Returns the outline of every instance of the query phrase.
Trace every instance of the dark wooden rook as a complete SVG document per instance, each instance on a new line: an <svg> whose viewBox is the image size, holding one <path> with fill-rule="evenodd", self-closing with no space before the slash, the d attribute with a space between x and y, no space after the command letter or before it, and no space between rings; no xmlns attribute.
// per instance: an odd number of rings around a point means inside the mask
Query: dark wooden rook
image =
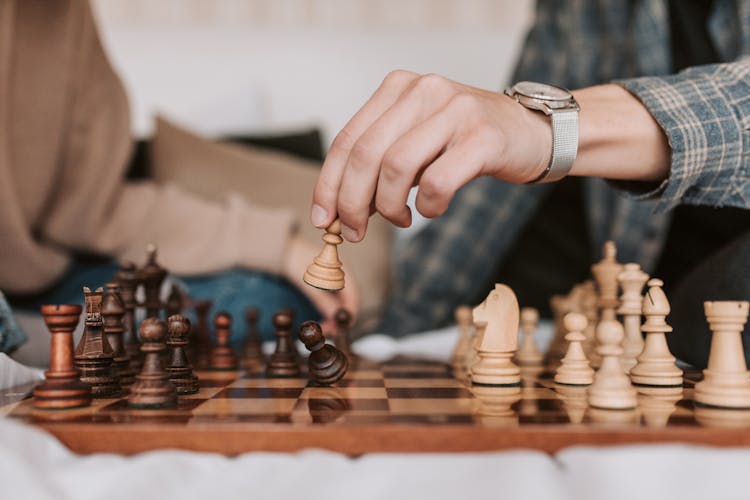
<svg viewBox="0 0 750 500"><path fill-rule="evenodd" d="M147 259L146 263L138 272L138 276L144 287L145 297L144 305L146 310L146 317L160 317L160 312L162 308L162 302L160 298L160 292L162 284L167 275L167 271L157 263L157 248L153 245L147 246Z"/></svg>
<svg viewBox="0 0 750 500"><path fill-rule="evenodd" d="M167 323L168 335L167 345L170 351L169 362L166 369L169 374L169 379L175 387L178 395L193 394L199 392L199 381L197 376L193 372L187 356L185 348L188 344L188 339L191 327L190 321L184 316L177 314L169 316Z"/></svg>
<svg viewBox="0 0 750 500"><path fill-rule="evenodd" d="M74 367L73 356L73 332L78 324L82 310L81 305L42 305L41 311L48 329L51 333L50 365L49 370L45 372L45 381L34 389L34 407L45 409L64 409L88 406L91 402L91 387L79 380L79 371Z"/></svg>
<svg viewBox="0 0 750 500"><path fill-rule="evenodd" d="M135 374L130 365L130 359L124 348L123 337L125 329L123 321L125 310L123 303L118 292L118 287L116 283L108 283L106 286L106 291L102 300L102 306L103 330L107 340L113 352L113 365L115 373L119 380L120 385L124 390L135 382Z"/></svg>
<svg viewBox="0 0 750 500"><path fill-rule="evenodd" d="M220 312L214 317L215 337L216 343L211 352L210 357L210 369L215 370L236 370L238 367L238 360L230 344L232 320L231 316L225 312Z"/></svg>
<svg viewBox="0 0 750 500"><path fill-rule="evenodd" d="M135 296L138 283L138 278L135 264L129 261L121 262L120 269L115 273L114 280L118 285L118 291L123 303L125 310L125 314L123 318L124 328L123 341L124 347L130 359L130 366L133 373L139 373L142 366L142 360L135 316L136 301Z"/></svg>
<svg viewBox="0 0 750 500"><path fill-rule="evenodd" d="M74 358L76 367L81 371L81 381L90 385L92 389L92 397L97 398L105 398L118 397L123 394L113 366L114 356L113 351L103 332L103 323L101 311L103 291L101 287L92 292L88 287L84 287L86 307L84 332L76 349Z"/></svg>
<svg viewBox="0 0 750 500"><path fill-rule="evenodd" d="M175 386L169 381L169 375L163 368L160 354L166 349L165 340L167 328L165 322L157 318L147 318L140 324L140 335L142 342L141 348L144 353L144 364L141 373L136 376L136 382L131 387L127 405L134 408L155 409L175 406L177 402L177 396Z"/></svg>
<svg viewBox="0 0 750 500"><path fill-rule="evenodd" d="M271 377L297 377L301 373L297 361L298 353L292 342L290 331L292 324L292 317L287 310L275 314L272 321L275 329L276 343L275 350L271 357L266 369L266 376Z"/></svg>
<svg viewBox="0 0 750 500"><path fill-rule="evenodd" d="M325 343L325 338L319 324L313 321L306 321L301 326L299 332L299 337L305 346L311 353L308 359L309 377L315 382L321 385L330 385L336 382L342 378L348 369L348 359L343 353L333 346Z"/></svg>

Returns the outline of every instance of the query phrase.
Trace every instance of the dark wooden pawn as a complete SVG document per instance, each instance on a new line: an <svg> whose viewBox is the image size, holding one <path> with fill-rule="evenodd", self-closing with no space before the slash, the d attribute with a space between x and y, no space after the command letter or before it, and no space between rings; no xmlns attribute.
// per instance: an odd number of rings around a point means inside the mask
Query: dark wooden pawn
<svg viewBox="0 0 750 500"><path fill-rule="evenodd" d="M44 409L64 409L88 406L91 402L91 387L79 380L79 371L74 367L73 332L78 324L82 310L81 305L42 305L41 310L47 328L51 331L50 368L45 373L45 381L34 389L34 407Z"/></svg>
<svg viewBox="0 0 750 500"><path fill-rule="evenodd" d="M178 395L193 394L199 392L199 381L197 376L193 372L192 367L188 360L185 348L189 343L188 339L191 328L191 323L185 316L177 314L169 316L167 323L168 336L167 345L170 351L169 362L166 369L169 374L169 378L175 387Z"/></svg>
<svg viewBox="0 0 750 500"><path fill-rule="evenodd" d="M125 310L123 303L118 292L118 287L116 283L108 283L106 286L106 292L102 300L102 306L103 330L113 352L113 365L115 373L119 380L120 386L125 390L135 382L135 374L130 365L130 358L124 348L123 337L125 329L123 321Z"/></svg>
<svg viewBox="0 0 750 500"><path fill-rule="evenodd" d="M135 295L138 284L138 278L135 264L129 261L121 262L120 269L115 273L114 280L118 285L120 298L121 298L125 309L125 314L123 318L124 328L123 341L124 347L130 359L130 366L133 373L139 373L142 366L142 357L140 349L140 343L137 332L135 315L136 301Z"/></svg>
<svg viewBox="0 0 750 500"><path fill-rule="evenodd" d="M88 287L84 287L86 307L84 332L76 349L74 359L76 368L80 371L80 380L90 385L92 389L92 397L97 398L119 397L122 393L113 365L114 357L113 350L104 334L101 310L103 293L101 286L92 292Z"/></svg>
<svg viewBox="0 0 750 500"><path fill-rule="evenodd" d="M208 300L195 300L190 303L196 314L197 322L194 328L191 329L190 337L190 341L187 349L190 357L194 362L198 369L204 369L208 368L209 362L209 356L212 345L211 344L209 324L209 312L212 306L212 301Z"/></svg>
<svg viewBox="0 0 750 500"><path fill-rule="evenodd" d="M257 372L263 369L266 360L262 350L262 345L259 336L257 328L259 317L259 309L252 307L248 307L245 312L245 316L247 327L247 335L243 347L243 354L244 362L248 370L252 372Z"/></svg>
<svg viewBox="0 0 750 500"><path fill-rule="evenodd" d="M292 317L286 310L275 314L272 321L275 329L276 343L275 349L266 368L266 377L296 377L300 375L300 370L297 361L298 354L292 342L290 331L292 324Z"/></svg>
<svg viewBox="0 0 750 500"><path fill-rule="evenodd" d="M350 331L351 323L351 315L345 308L341 308L336 311L334 318L337 328L338 334L334 339L334 343L337 349L338 349L350 359L352 356Z"/></svg>
<svg viewBox="0 0 750 500"><path fill-rule="evenodd" d="M311 353L308 359L309 376L311 380L321 385L330 385L336 382L342 378L348 369L348 359L343 353L333 346L325 343L325 338L319 324L313 321L306 321L301 326L299 332L299 337L306 347Z"/></svg>
<svg viewBox="0 0 750 500"><path fill-rule="evenodd" d="M147 259L145 264L138 272L139 281L143 284L145 295L145 300L144 304L146 312L146 317L161 317L161 310L163 306L160 296L160 292L162 284L167 275L167 271L157 263L157 250L154 244L150 244L147 248Z"/></svg>
<svg viewBox="0 0 750 500"><path fill-rule="evenodd" d="M140 324L140 337L142 341L141 349L144 354L144 362L142 371L136 377L136 382L131 386L128 398L128 405L133 408L155 409L175 406L177 402L177 395L175 387L169 379L169 373L162 367L161 354L167 347L164 342L167 330L166 324L158 318L146 318Z"/></svg>
<svg viewBox="0 0 750 500"><path fill-rule="evenodd" d="M215 344L210 354L209 367L213 370L236 370L238 367L238 359L233 350L230 343L232 320L231 316L225 312L218 312L214 318L215 336Z"/></svg>

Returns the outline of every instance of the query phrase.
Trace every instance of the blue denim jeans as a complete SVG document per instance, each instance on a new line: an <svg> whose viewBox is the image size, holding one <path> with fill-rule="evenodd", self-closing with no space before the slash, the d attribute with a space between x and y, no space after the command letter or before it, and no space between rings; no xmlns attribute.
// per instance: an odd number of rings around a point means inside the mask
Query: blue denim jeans
<svg viewBox="0 0 750 500"><path fill-rule="evenodd" d="M232 269L212 274L197 276L174 276L177 282L183 286L192 299L208 299L213 301L210 320L217 311L225 311L231 314L234 320L232 342L235 346L241 344L247 332L244 316L245 309L250 306L258 308L260 315L258 330L263 340L274 340L272 320L273 314L284 307L294 310L295 328L302 322L308 320L319 320L321 316L305 295L287 281L271 274L241 269ZM48 291L32 298L14 300L12 297L10 302L13 309L37 311L42 304L51 303L84 303L82 289L83 285L92 288L100 286L111 280L118 267L116 263L111 261L99 261L97 262L75 262L59 282ZM195 321L194 311L184 311L191 319Z"/></svg>

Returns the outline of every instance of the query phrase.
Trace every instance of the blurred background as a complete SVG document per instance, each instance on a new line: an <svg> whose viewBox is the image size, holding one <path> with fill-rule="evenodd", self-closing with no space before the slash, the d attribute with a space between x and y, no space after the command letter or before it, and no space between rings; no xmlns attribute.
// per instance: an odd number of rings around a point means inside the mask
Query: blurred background
<svg viewBox="0 0 750 500"><path fill-rule="evenodd" d="M284 133L303 128L319 128L325 148L351 115L356 112L390 70L400 67L422 73L433 72L479 87L499 90L506 84L534 7L530 0L159 0L92 0L108 54L125 82L131 100L133 129L138 137L150 136L156 111L194 130L212 136Z"/></svg>

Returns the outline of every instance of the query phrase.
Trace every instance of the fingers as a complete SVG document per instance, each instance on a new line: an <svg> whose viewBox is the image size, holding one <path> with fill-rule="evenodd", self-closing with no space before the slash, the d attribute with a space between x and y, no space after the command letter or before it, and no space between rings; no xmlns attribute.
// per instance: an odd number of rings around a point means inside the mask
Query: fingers
<svg viewBox="0 0 750 500"><path fill-rule="evenodd" d="M418 211L424 216L430 218L440 216L448 209L450 202L459 188L481 174L484 158L479 152L481 150L476 140L464 140L450 148L425 169L419 182L419 186L415 204Z"/></svg>
<svg viewBox="0 0 750 500"><path fill-rule="evenodd" d="M354 144L378 117L392 105L418 75L407 71L398 70L390 73L373 95L352 118L335 138L327 155L313 194L313 205L311 211L311 221L316 227L324 228L331 224L337 215L338 195L347 161Z"/></svg>
<svg viewBox="0 0 750 500"><path fill-rule="evenodd" d="M424 75L415 79L394 104L381 115L360 137L351 149L345 168L340 188L337 209L342 223L345 227L343 231L344 237L351 241L359 241L364 236L369 216L369 207L374 197L384 155L391 145L416 125L445 105L454 93L453 86L449 81L436 75ZM390 216L391 220L398 225L404 226L410 224L410 215L408 211ZM398 172L407 184L412 182L420 165L416 165L411 169ZM411 178L404 178L410 174Z"/></svg>

